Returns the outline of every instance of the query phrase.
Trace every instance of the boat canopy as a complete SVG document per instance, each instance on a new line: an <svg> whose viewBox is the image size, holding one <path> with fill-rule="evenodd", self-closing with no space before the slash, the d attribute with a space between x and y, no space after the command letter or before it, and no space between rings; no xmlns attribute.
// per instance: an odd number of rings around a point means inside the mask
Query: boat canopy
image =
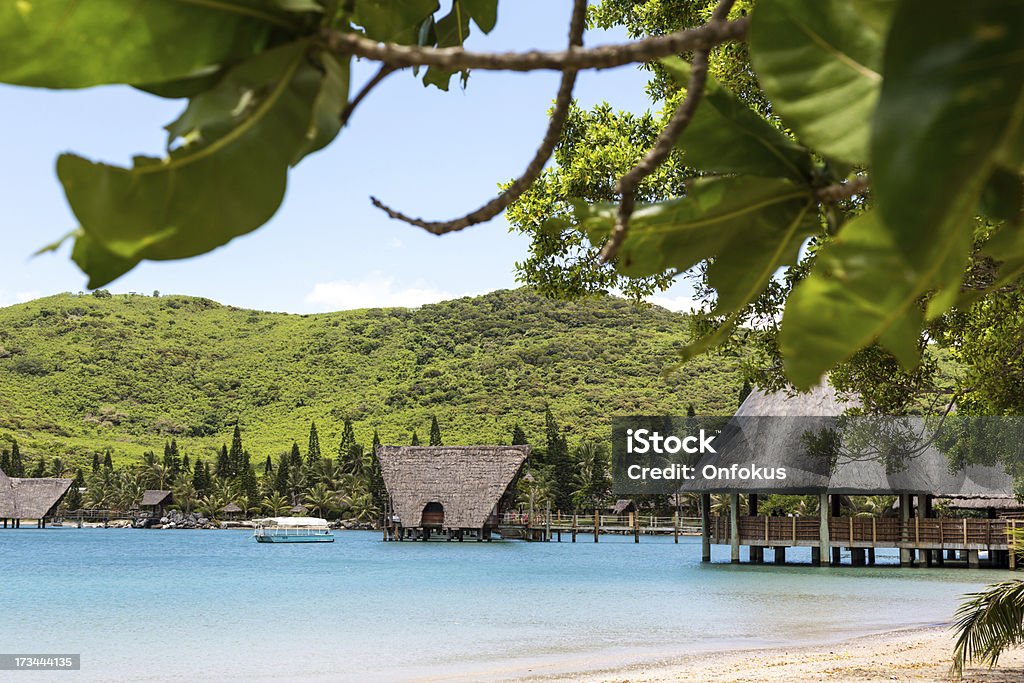
<svg viewBox="0 0 1024 683"><path fill-rule="evenodd" d="M328 521L322 518L306 517L275 517L257 520L261 525L265 526L297 528L312 527L328 527Z"/></svg>

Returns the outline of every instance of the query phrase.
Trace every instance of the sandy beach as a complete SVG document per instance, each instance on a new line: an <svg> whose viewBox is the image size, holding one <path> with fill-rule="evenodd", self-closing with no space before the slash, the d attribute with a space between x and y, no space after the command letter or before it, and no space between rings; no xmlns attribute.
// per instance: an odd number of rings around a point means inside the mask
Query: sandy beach
<svg viewBox="0 0 1024 683"><path fill-rule="evenodd" d="M585 683L676 683L681 682L722 683L743 682L794 683L830 681L886 682L897 681L949 681L949 665L953 637L946 625L860 637L829 645L707 653L617 670L596 671L578 675L541 676L529 680L544 681L577 681ZM1024 681L1024 649L1004 653L997 668L971 667L965 671L962 681L978 683L1014 683Z"/></svg>

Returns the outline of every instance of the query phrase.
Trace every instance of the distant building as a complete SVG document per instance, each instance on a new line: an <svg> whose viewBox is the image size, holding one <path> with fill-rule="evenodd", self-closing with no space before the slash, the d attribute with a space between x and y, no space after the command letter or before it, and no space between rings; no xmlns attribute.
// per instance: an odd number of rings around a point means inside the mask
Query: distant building
<svg viewBox="0 0 1024 683"><path fill-rule="evenodd" d="M73 480L64 478L10 478L0 469L0 518L5 529L9 522L15 527L19 526L22 519L36 519L39 526L44 527L47 518L53 515L61 500L70 488Z"/></svg>
<svg viewBox="0 0 1024 683"><path fill-rule="evenodd" d="M530 451L530 446L442 446L430 447L406 446L398 447L380 446L376 451L388 497L385 521L389 537L400 539L410 537L427 540L433 532L461 540L467 532L481 539L488 538L492 529L498 527L501 513L511 505L514 485Z"/></svg>
<svg viewBox="0 0 1024 683"><path fill-rule="evenodd" d="M172 491L167 490L145 490L140 505L140 509L144 512L150 513L150 516L158 519L164 516L166 512L174 503Z"/></svg>

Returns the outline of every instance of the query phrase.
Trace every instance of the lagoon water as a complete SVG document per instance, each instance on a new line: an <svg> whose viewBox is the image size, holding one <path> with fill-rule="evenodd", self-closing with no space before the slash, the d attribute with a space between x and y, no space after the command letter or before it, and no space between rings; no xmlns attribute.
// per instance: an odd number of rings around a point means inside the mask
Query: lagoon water
<svg viewBox="0 0 1024 683"><path fill-rule="evenodd" d="M638 546L628 537L581 538L580 543L469 542L383 543L375 532L338 532L334 544L258 544L244 531L175 531L56 528L44 529L0 530L0 651L11 653L82 653L81 672L16 673L16 680L95 681L303 680L344 681L484 680L617 666L703 651L807 643L949 621L961 595L1007 576L1006 572L962 569L837 568L701 565L699 538L644 537ZM728 548L715 547L716 559L728 557Z"/></svg>

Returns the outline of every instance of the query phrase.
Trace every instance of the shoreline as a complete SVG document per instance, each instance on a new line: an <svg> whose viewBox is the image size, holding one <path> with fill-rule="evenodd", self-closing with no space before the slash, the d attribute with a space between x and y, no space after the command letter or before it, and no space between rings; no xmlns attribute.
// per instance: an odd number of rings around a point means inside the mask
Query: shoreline
<svg viewBox="0 0 1024 683"><path fill-rule="evenodd" d="M521 677L495 679L537 682L570 681L581 683L678 683L693 681L713 683L807 683L825 681L892 682L951 681L948 674L954 639L949 623L919 627L912 627L821 643L702 651L618 667L588 668L584 660L576 672L542 672L543 664L534 668L534 673ZM980 665L966 668L962 679L963 683L1014 683L1024 680L1024 648L1005 652L994 670Z"/></svg>

